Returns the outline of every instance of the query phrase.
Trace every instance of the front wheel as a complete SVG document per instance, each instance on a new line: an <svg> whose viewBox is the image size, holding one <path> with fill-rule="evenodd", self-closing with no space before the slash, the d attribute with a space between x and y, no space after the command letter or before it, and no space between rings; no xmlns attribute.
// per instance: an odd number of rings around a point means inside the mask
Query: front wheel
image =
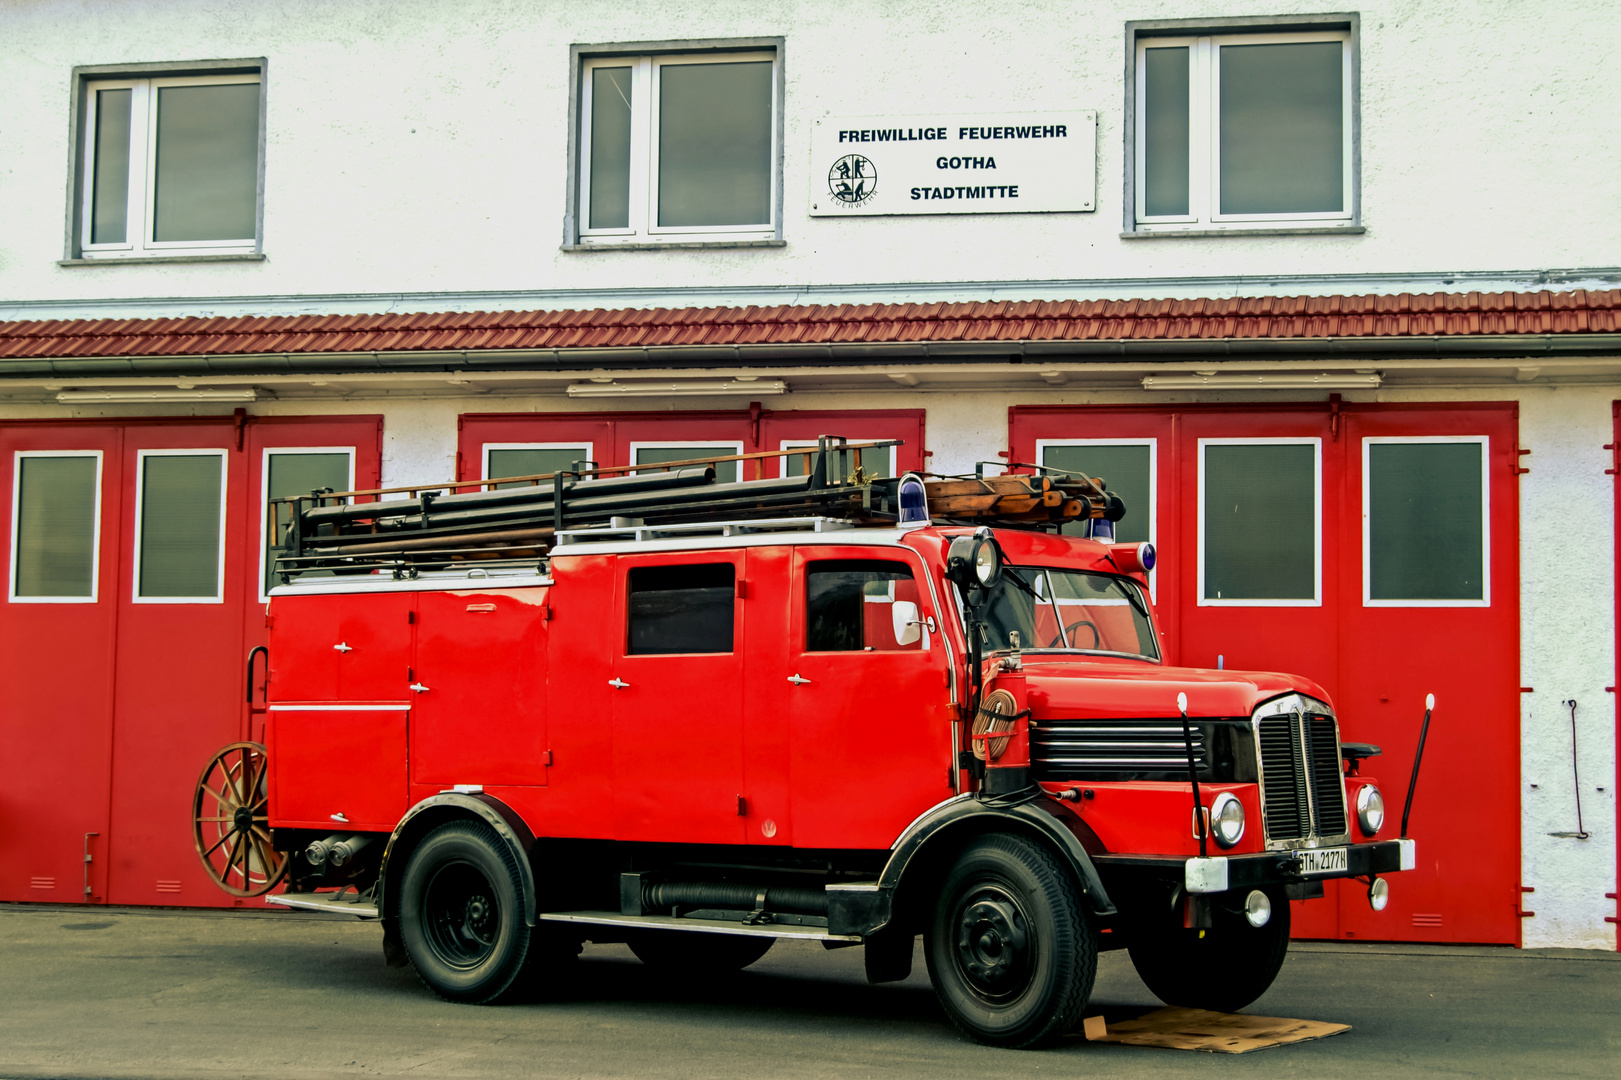
<svg viewBox="0 0 1621 1080"><path fill-rule="evenodd" d="M1135 921L1129 932L1129 953L1134 966L1147 987L1166 1004L1229 1013L1251 1004L1269 989L1286 959L1290 930L1290 905L1282 890L1267 889L1272 911L1268 923L1258 928L1250 925L1241 908L1245 893L1212 896L1211 927L1205 930L1184 929L1179 911Z"/></svg>
<svg viewBox="0 0 1621 1080"><path fill-rule="evenodd" d="M1075 1026L1090 996L1096 972L1097 934L1080 902L1072 878L1048 851L1018 836L994 835L980 838L964 850L945 879L927 939L926 961L937 998L956 1027L979 1042L1002 1047L1032 1048L1054 1040Z"/></svg>
<svg viewBox="0 0 1621 1080"><path fill-rule="evenodd" d="M523 969L530 949L532 932L523 919L523 881L514 857L491 828L478 821L453 821L432 830L411 855L402 881L400 903L400 931L405 950L423 983L438 995L452 1001L475 1004L494 1003L509 994Z"/></svg>

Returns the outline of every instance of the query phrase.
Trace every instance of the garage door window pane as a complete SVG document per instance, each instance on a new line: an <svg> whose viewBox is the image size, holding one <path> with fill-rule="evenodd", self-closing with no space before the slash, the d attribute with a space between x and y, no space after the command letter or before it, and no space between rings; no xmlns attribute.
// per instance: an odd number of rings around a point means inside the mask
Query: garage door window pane
<svg viewBox="0 0 1621 1080"><path fill-rule="evenodd" d="M271 499L310 494L314 490L328 489L339 492L350 490L350 454L341 452L327 453L274 453L269 456L267 486L267 497ZM277 547L283 541L291 519L291 504L276 504L278 517L276 535ZM280 582L273 576L275 550L267 550L265 561L265 590Z"/></svg>
<svg viewBox="0 0 1621 1080"><path fill-rule="evenodd" d="M859 466L868 478L886 478L890 476L891 449L886 447L860 449L832 455L835 472L843 471L847 475ZM803 449L806 453L797 453L784 458L784 476L805 476L814 465L819 444L814 442L800 443L788 443L783 449Z"/></svg>
<svg viewBox="0 0 1621 1080"><path fill-rule="evenodd" d="M1484 600L1484 498L1481 442L1461 443L1370 443L1367 447L1369 596L1374 600Z"/></svg>
<svg viewBox="0 0 1621 1080"><path fill-rule="evenodd" d="M217 598L220 594L221 484L222 457L213 454L146 456L142 461L142 490L138 563L138 596L145 598Z"/></svg>
<svg viewBox="0 0 1621 1080"><path fill-rule="evenodd" d="M740 454L742 449L735 445L689 445L666 447L636 447L634 464L640 465L679 461L696 460L701 461L708 457L728 457ZM738 461L723 461L715 463L717 483L730 483L738 480Z"/></svg>
<svg viewBox="0 0 1621 1080"><path fill-rule="evenodd" d="M1204 450L1203 518L1204 522L1204 600L1315 600L1317 575L1316 526L1316 449L1313 444L1205 445Z"/></svg>
<svg viewBox="0 0 1621 1080"><path fill-rule="evenodd" d="M91 597L93 593L98 459L92 456L30 457L18 458L15 575L15 595L19 597Z"/></svg>
<svg viewBox="0 0 1621 1080"><path fill-rule="evenodd" d="M1095 445L1044 447L1041 464L1047 467L1081 472L1104 480L1109 491L1119 496L1126 505L1126 516L1116 524L1116 540L1123 543L1145 542L1150 540L1150 522L1152 491L1151 463L1153 458L1149 445ZM1069 524L1063 527L1064 533L1079 534L1085 533L1086 525Z"/></svg>
<svg viewBox="0 0 1621 1080"><path fill-rule="evenodd" d="M560 448L517 448L488 450L487 479L508 476L531 476L573 469L576 462L584 464L590 456L590 448L585 446ZM529 482L520 482L494 485L495 489L531 486Z"/></svg>

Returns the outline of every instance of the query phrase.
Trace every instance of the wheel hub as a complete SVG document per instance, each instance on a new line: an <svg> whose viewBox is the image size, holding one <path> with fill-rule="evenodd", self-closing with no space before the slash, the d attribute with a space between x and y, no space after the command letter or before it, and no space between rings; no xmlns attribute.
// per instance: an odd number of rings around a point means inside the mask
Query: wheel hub
<svg viewBox="0 0 1621 1080"><path fill-rule="evenodd" d="M235 809L232 818L233 827L239 831L247 831L252 827L253 815L251 807L242 806Z"/></svg>
<svg viewBox="0 0 1621 1080"><path fill-rule="evenodd" d="M980 993L994 998L1018 992L1027 983L1030 954L1027 922L1017 903L1011 897L998 893L981 893L962 908L958 921L956 942L959 965L968 982Z"/></svg>

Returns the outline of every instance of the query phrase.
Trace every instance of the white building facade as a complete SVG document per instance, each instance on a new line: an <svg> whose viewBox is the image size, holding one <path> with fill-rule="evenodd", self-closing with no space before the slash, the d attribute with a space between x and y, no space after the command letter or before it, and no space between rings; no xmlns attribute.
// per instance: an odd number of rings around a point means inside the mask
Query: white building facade
<svg viewBox="0 0 1621 1080"><path fill-rule="evenodd" d="M1438 699L1412 821L1426 863L1379 918L1349 889L1300 923L1310 936L1616 948L1616 403L1621 397L1618 43L1610 4L1485 5L1469 10L1393 0L1337 10L1303 4L732 3L468 3L155 0L93 7L45 0L1 11L0 424L9 587L0 615L0 899L215 904L174 807L217 746L258 730L243 701L243 657L263 633L262 498L291 484L423 485L657 456L775 450L826 434L907 440L885 467L969 473L981 462L1057 464L1110 475L1166 562L1154 584L1172 659L1192 666L1299 670L1335 694L1344 735L1386 748L1370 765L1399 811L1427 691ZM59 800L73 765L96 778L72 814L41 820L40 802ZM163 527L164 514L210 521L206 550ZM77 641L74 686L63 687L61 641Z"/></svg>

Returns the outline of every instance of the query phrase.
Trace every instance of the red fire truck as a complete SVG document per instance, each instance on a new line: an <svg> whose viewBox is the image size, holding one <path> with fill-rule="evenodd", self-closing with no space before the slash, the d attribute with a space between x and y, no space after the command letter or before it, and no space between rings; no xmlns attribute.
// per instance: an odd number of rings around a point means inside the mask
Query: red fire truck
<svg viewBox="0 0 1621 1080"><path fill-rule="evenodd" d="M1152 546L1111 542L1124 508L1100 479L1027 467L999 476L870 478L849 464L868 446L824 438L797 475L716 483L712 462L670 463L651 471L590 469L443 491L320 492L276 505L279 585L270 595L264 743L229 746L204 770L195 807L198 849L216 882L244 896L286 887L269 901L382 919L385 954L450 1001L488 1003L557 976L586 942L625 942L646 964L684 974L746 967L783 937L863 948L870 981L907 977L917 936L944 1012L970 1037L1002 1047L1039 1046L1076 1025L1091 992L1099 949L1125 948L1150 990L1172 1005L1240 1009L1268 989L1287 953L1290 901L1321 896L1328 878L1362 879L1375 909L1389 896L1384 874L1414 866L1412 840L1379 840L1385 814L1377 783L1358 768L1377 748L1345 742L1327 694L1312 681L1284 674L1174 668L1163 661L1151 596Z"/></svg>

